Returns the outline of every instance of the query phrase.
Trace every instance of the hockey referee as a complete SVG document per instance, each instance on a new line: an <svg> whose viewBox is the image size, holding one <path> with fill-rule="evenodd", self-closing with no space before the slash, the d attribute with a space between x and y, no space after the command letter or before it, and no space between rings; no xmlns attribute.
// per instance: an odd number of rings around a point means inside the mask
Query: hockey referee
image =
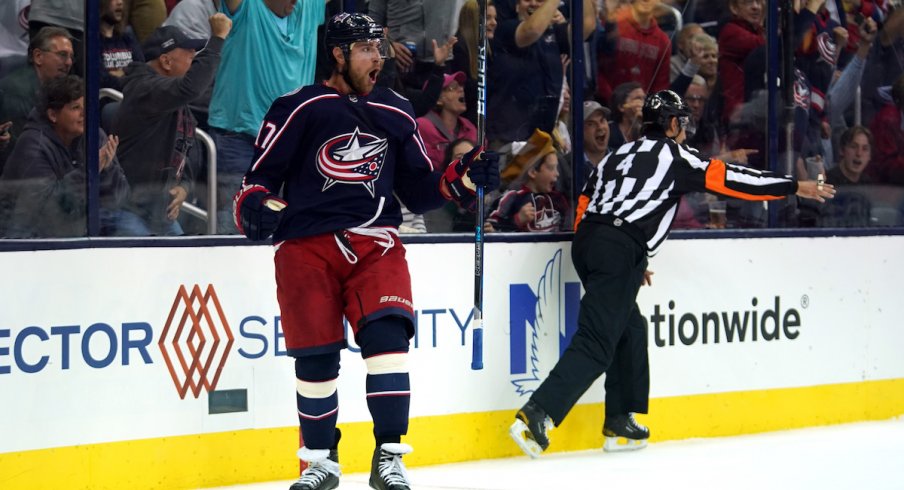
<svg viewBox="0 0 904 490"><path fill-rule="evenodd" d="M639 449L646 446L650 430L634 421L633 413L648 413L649 373L647 346L647 324L635 301L641 284L651 284L651 272L647 270L647 259L666 238L681 196L690 192L706 191L727 197L749 200L776 200L792 194L822 202L835 194L834 187L822 181L796 181L791 177L756 170L716 160L701 160L696 152L683 144L691 111L681 97L668 89L648 96L642 110L643 138L623 145L600 162L591 175L579 201L575 234L572 246L573 262L586 292L581 301L577 330L570 344L547 378L517 413L509 434L530 457L538 457L549 445L549 431L560 424L580 397L600 375L606 372L605 393L604 449L608 451Z"/></svg>

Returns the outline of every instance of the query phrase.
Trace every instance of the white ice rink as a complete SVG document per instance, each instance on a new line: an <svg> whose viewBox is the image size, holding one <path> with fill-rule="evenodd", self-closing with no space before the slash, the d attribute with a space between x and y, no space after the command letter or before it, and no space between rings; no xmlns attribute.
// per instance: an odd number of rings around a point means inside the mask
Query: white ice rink
<svg viewBox="0 0 904 490"><path fill-rule="evenodd" d="M595 451L548 454L535 461L524 457L415 468L409 470L413 490L458 490L607 489L620 490L635 489L754 490L779 489L810 490L904 490L904 416L890 421L861 423L725 438L700 439L655 443L640 451L614 454ZM342 477L339 490L363 490L368 488L367 474L349 474ZM287 490L291 481L222 487L233 490Z"/></svg>

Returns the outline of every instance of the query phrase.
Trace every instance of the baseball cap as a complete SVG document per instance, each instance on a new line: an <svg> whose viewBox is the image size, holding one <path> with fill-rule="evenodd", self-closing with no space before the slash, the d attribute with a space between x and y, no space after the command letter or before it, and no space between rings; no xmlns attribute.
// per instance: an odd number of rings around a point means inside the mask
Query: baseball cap
<svg viewBox="0 0 904 490"><path fill-rule="evenodd" d="M605 120L608 120L611 115L611 111L606 107L595 101L589 100L583 102L583 120L585 120L591 115L595 112L600 111L602 112Z"/></svg>
<svg viewBox="0 0 904 490"><path fill-rule="evenodd" d="M177 26L163 26L156 29L145 41L142 47L143 52L147 61L153 60L166 53L178 48L194 50L199 50L205 47L207 41L203 39L189 39Z"/></svg>
<svg viewBox="0 0 904 490"><path fill-rule="evenodd" d="M464 72L460 71L450 74L444 74L444 78L442 86L443 90L450 85L454 81L463 87L466 80L466 76ZM421 90L425 90L427 86L426 80Z"/></svg>

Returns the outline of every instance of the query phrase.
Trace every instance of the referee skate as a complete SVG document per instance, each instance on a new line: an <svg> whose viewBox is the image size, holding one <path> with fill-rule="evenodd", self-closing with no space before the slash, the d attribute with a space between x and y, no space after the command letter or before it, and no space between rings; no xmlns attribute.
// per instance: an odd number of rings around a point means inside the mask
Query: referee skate
<svg viewBox="0 0 904 490"><path fill-rule="evenodd" d="M603 449L608 452L615 452L639 450L645 448L650 434L648 428L636 422L633 414L629 413L630 414L611 417L607 416L603 430L603 434L605 438Z"/></svg>

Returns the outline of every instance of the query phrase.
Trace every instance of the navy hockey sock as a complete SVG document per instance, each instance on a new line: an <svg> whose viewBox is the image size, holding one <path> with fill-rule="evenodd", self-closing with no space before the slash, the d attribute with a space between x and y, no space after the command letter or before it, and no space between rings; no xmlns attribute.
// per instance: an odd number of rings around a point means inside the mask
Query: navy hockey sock
<svg viewBox="0 0 904 490"><path fill-rule="evenodd" d="M358 334L357 339L368 370L366 381L367 404L374 423L374 434L378 444L390 442L400 442L400 436L407 433L410 401L410 386L407 362L409 336L407 320L399 317L389 316L368 323Z"/></svg>
<svg viewBox="0 0 904 490"><path fill-rule="evenodd" d="M407 372L391 374L368 375L366 381L367 403L374 422L374 434L379 443L392 442L400 442L399 436L407 433L410 401L410 391L409 376Z"/></svg>
<svg viewBox="0 0 904 490"><path fill-rule="evenodd" d="M335 445L335 431L338 415L338 393L336 388L339 366L339 352L305 357L296 359L296 400L299 422L305 447L312 449L330 449Z"/></svg>

